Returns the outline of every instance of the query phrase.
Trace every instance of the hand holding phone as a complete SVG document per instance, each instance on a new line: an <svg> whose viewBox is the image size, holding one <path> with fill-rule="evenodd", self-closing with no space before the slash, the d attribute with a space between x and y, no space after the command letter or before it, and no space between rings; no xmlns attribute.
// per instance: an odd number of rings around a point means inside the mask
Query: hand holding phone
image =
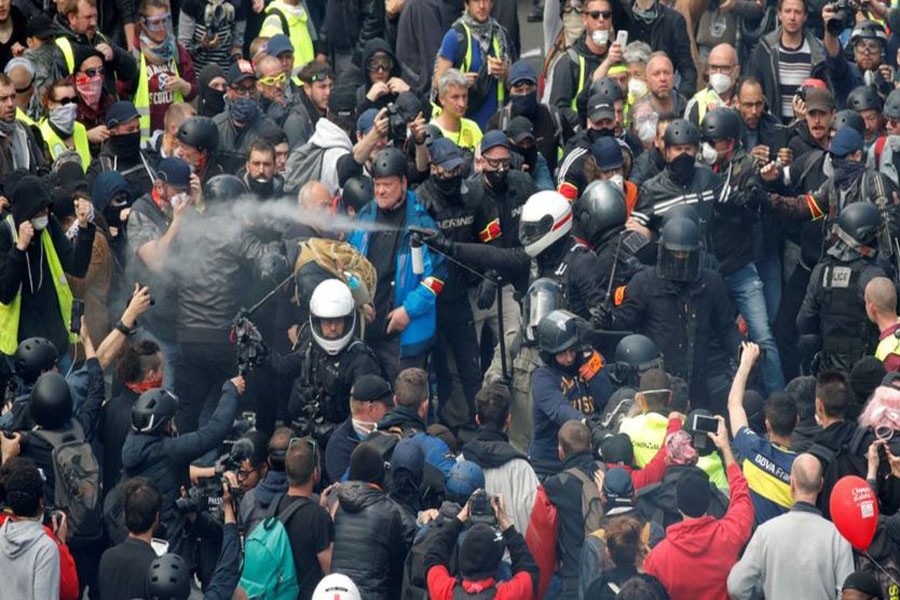
<svg viewBox="0 0 900 600"><path fill-rule="evenodd" d="M69 331L73 333L80 335L81 331L81 320L84 313L84 301L79 299L73 299Z"/></svg>

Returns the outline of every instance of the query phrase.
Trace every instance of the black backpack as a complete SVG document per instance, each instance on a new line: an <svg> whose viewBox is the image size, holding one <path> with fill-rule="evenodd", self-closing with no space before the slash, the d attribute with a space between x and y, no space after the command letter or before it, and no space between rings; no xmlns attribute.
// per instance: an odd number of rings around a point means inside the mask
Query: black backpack
<svg viewBox="0 0 900 600"><path fill-rule="evenodd" d="M432 523L422 529L416 536L405 560L401 591L401 600L425 600L429 599L424 562L425 556L436 534L454 518L462 508L453 502L445 502L441 507L439 515ZM456 556L454 552L451 556L449 568L451 573L456 571Z"/></svg>

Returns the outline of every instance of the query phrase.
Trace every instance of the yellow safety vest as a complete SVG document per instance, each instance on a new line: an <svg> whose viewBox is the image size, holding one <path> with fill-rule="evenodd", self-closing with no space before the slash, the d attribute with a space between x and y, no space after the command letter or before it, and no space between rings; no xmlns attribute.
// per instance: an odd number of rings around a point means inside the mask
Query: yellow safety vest
<svg viewBox="0 0 900 600"><path fill-rule="evenodd" d="M584 87L584 82L586 74L586 60L584 56L570 49L570 59L572 59L572 54L576 54L579 70L576 89L571 101L570 106L572 110L577 112L577 99L581 93Z"/></svg>
<svg viewBox="0 0 900 600"><path fill-rule="evenodd" d="M49 150L51 157L54 161L63 153L71 150L64 141L50 125L49 120L45 119L38 125L45 143ZM84 125L76 121L74 125L73 133L74 149L80 157L83 170L86 172L90 164L91 158L89 144Z"/></svg>
<svg viewBox="0 0 900 600"><path fill-rule="evenodd" d="M44 229L41 233L41 241L48 266L50 270L59 303L60 312L63 323L67 323L71 315L73 297L48 230ZM18 333L21 310L21 283L19 290L10 304L0 303L0 353L13 356L18 344ZM18 238L17 231L12 215L7 215L6 222L12 232L13 244L17 243ZM68 332L68 341L75 344L78 340L77 335Z"/></svg>
<svg viewBox="0 0 900 600"><path fill-rule="evenodd" d="M22 110L18 106L16 109L16 119L24 123L29 126L37 126L37 123Z"/></svg>
<svg viewBox="0 0 900 600"><path fill-rule="evenodd" d="M55 38L54 43L59 48L63 55L67 69L67 75L71 75L74 73L75 65L75 59L73 47L69 39L64 36Z"/></svg>
<svg viewBox="0 0 900 600"><path fill-rule="evenodd" d="M443 129L437 122L433 120L432 124L436 125L441 131L444 137L454 142L458 147L474 151L480 143L483 135L477 123L469 119L461 118L460 127L459 132L451 132Z"/></svg>
<svg viewBox="0 0 900 600"><path fill-rule="evenodd" d="M138 86L134 98L134 104L140 116L141 140L143 142L149 140L152 132L150 130L151 123L150 114L149 77L148 78L146 58L141 52L140 73L139 71ZM179 91L174 92L174 102L184 102L183 94ZM175 76L180 77L177 65L177 61L173 60L172 65Z"/></svg>
<svg viewBox="0 0 900 600"><path fill-rule="evenodd" d="M875 355L876 358L883 362L889 355L894 354L900 355L900 337L898 337L900 330L897 331L880 340L876 348Z"/></svg>
<svg viewBox="0 0 900 600"><path fill-rule="evenodd" d="M294 6L289 5L281 0L274 0L266 7L265 14L269 15L265 20L259 34L260 37L270 38L277 34L281 33L288 36L294 49L294 72L313 60L315 55L312 37L310 34L308 22L309 18L306 8L300 3L301 16L295 16ZM283 22L287 24L288 30L284 30Z"/></svg>
<svg viewBox="0 0 900 600"><path fill-rule="evenodd" d="M460 21L460 24L463 28L467 37L467 47L465 56L460 69L463 73L469 72L472 62L472 36L470 28L464 22ZM502 106L505 96L505 89L503 81L497 80L497 93L498 107ZM493 35L492 40L492 44L496 59L501 57L501 51L497 37ZM483 62L487 60L487 57L482 57Z"/></svg>
<svg viewBox="0 0 900 600"><path fill-rule="evenodd" d="M708 87L697 92L692 99L696 101L698 120L697 124L701 123L706 113L707 112L716 108L727 107L727 103L712 89Z"/></svg>

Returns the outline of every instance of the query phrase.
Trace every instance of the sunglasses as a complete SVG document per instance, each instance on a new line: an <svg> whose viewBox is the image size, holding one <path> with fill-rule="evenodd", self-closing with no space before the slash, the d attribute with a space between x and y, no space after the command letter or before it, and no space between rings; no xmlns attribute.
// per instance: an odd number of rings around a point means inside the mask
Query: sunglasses
<svg viewBox="0 0 900 600"><path fill-rule="evenodd" d="M587 13L590 17L595 20L599 20L601 17L605 20L609 20L612 15L612 11L603 11L598 10L594 11L591 11Z"/></svg>
<svg viewBox="0 0 900 600"><path fill-rule="evenodd" d="M259 79L259 83L264 86L269 87L284 83L286 80L286 75L283 73L278 74L280 75L263 77Z"/></svg>
<svg viewBox="0 0 900 600"><path fill-rule="evenodd" d="M376 60L368 63L367 66L367 70L371 72L385 72L390 71L393 66L392 62L388 60Z"/></svg>
<svg viewBox="0 0 900 600"><path fill-rule="evenodd" d="M61 106L78 103L76 97L72 96L70 97L65 97L54 101Z"/></svg>
<svg viewBox="0 0 900 600"><path fill-rule="evenodd" d="M505 170L509 169L511 162L511 158L503 158L493 159L484 157L485 162L493 169L498 170Z"/></svg>
<svg viewBox="0 0 900 600"><path fill-rule="evenodd" d="M104 67L100 67L92 68L85 69L82 73L88 77L93 78L99 75L101 76L105 73Z"/></svg>
<svg viewBox="0 0 900 600"><path fill-rule="evenodd" d="M316 441L311 437L307 436L302 438L298 437L294 437L290 438L288 446L288 450L297 443L302 442L306 442L311 451L314 455L316 464L318 464L319 460L318 445Z"/></svg>

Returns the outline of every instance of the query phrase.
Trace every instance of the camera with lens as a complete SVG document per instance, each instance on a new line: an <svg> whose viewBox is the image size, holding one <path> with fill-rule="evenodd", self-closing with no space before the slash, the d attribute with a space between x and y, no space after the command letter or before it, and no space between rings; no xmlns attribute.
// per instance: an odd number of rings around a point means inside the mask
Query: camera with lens
<svg viewBox="0 0 900 600"><path fill-rule="evenodd" d="M395 103L392 102L387 104L389 126L388 131L388 138L390 142L398 146L402 146L407 141L407 124L406 119L401 110Z"/></svg>
<svg viewBox="0 0 900 600"><path fill-rule="evenodd" d="M237 362L240 375L245 376L255 367L263 364L268 354L268 350L258 329L251 320L249 313L245 310L241 310L232 322L230 335L232 343L236 346L237 354Z"/></svg>
<svg viewBox="0 0 900 600"><path fill-rule="evenodd" d="M206 25L208 38L211 38L218 34L219 31L225 29L227 18L224 1L216 4L210 4L206 10Z"/></svg>
<svg viewBox="0 0 900 600"><path fill-rule="evenodd" d="M470 506L469 511L469 521L472 523L485 523L493 527L498 527L498 523L496 515L491 505L490 498L484 490L477 490L471 494L469 502Z"/></svg>
<svg viewBox="0 0 900 600"><path fill-rule="evenodd" d="M220 521L224 521L224 514L222 510L223 494L223 484L228 485L229 492L235 505L239 504L243 495L243 488L239 486L232 486L225 477L211 477L199 480L197 485L191 486L184 497L176 499L175 507L177 512L183 515L203 513L209 513ZM243 461L252 457L254 449L252 441L246 438L240 438L232 442L230 451L224 454L217 459L214 466L216 474L220 474L226 471L237 471Z"/></svg>
<svg viewBox="0 0 900 600"><path fill-rule="evenodd" d="M177 498L175 502L175 509L179 514L184 515L204 513L211 513L211 507L215 507L216 502L213 500L218 496L221 500L221 491L218 478L210 478L204 479L187 489L186 494L182 497Z"/></svg>
<svg viewBox="0 0 900 600"><path fill-rule="evenodd" d="M838 36L845 29L852 27L855 23L855 18L856 12L860 10L860 3L856 0L838 0L828 5L833 12L833 17L825 24L828 32L834 36Z"/></svg>
<svg viewBox="0 0 900 600"><path fill-rule="evenodd" d="M326 420L322 413L320 401L316 398L308 398L303 405L302 414L291 421L291 427L294 431L297 437L310 437L323 446L333 432L336 426L332 423Z"/></svg>

